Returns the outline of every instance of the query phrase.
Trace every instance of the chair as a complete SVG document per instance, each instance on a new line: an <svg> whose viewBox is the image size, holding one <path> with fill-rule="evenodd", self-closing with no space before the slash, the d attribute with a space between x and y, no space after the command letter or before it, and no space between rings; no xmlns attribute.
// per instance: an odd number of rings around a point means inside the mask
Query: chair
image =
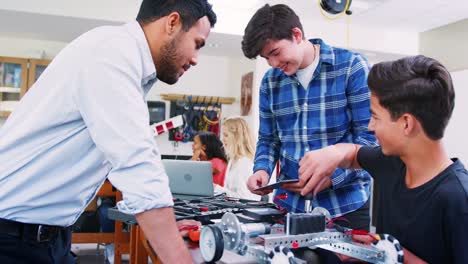
<svg viewBox="0 0 468 264"><path fill-rule="evenodd" d="M114 233L104 233L100 232L94 233L72 233L72 244L89 243L98 243L96 244L106 243L104 244L113 243L114 245L114 264L120 264L122 259L122 254L128 254L130 251L130 236L129 232L123 232L123 223L119 221L115 221L115 229ZM122 193L114 189L110 182L106 180L97 194L97 197L115 197L116 202L122 200Z"/></svg>

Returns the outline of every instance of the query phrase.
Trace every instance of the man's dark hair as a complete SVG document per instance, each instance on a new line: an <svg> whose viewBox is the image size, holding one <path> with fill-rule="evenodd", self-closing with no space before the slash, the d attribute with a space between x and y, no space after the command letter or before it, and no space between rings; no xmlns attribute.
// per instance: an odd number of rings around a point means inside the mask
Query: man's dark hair
<svg viewBox="0 0 468 264"><path fill-rule="evenodd" d="M206 154L208 160L210 160L214 158L218 158L223 160L223 161L227 162L227 157L224 150L223 144L219 138L213 132L205 131L201 131L195 135L199 137L201 144L206 146L205 154Z"/></svg>
<svg viewBox="0 0 468 264"><path fill-rule="evenodd" d="M453 111L455 94L451 77L447 69L439 62L434 59L419 55L420 56L407 57L394 61L378 63L373 66L368 77L368 85L371 92L379 99L379 103L390 112L392 120L398 119L402 114L407 113L414 115L421 124L427 136L433 140L437 140L442 138L446 127Z"/></svg>
<svg viewBox="0 0 468 264"><path fill-rule="evenodd" d="M205 0L143 0L138 14L136 19L139 23L144 24L150 23L170 14L170 13L175 12L179 13L182 23L182 27L184 31L188 31L200 18L207 16L212 28L215 24L217 19L216 15L212 9L212 6Z"/></svg>
<svg viewBox="0 0 468 264"><path fill-rule="evenodd" d="M242 49L245 56L250 59L256 58L258 56L268 40L280 40L285 39L292 40L292 29L296 27L300 29L305 36L303 28L299 18L291 8L284 4L280 4L271 6L267 4L255 12L245 29L242 44Z"/></svg>

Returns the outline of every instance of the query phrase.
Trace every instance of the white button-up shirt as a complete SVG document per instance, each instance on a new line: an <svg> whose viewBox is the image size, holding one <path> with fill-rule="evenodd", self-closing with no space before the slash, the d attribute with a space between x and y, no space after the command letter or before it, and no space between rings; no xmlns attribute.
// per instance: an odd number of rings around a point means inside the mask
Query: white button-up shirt
<svg viewBox="0 0 468 264"><path fill-rule="evenodd" d="M15 220L20 222L66 226L72 225L95 195L107 177L115 187L123 192L123 200L117 205L121 211L133 214L156 208L173 206L167 176L160 161L160 154L149 126L149 116L145 96L156 81L156 71L145 36L139 24L134 21L122 26L109 26L96 28L80 36L60 52L25 96L0 130L0 218Z"/></svg>

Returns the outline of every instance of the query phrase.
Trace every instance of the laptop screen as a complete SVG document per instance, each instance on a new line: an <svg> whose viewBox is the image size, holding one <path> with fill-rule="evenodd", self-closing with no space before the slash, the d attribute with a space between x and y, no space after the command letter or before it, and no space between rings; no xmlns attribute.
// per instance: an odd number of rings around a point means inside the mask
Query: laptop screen
<svg viewBox="0 0 468 264"><path fill-rule="evenodd" d="M213 180L211 163L208 161L198 161L176 160L161 160L164 166L169 179L169 186L173 195L189 195L210 197L214 195Z"/></svg>

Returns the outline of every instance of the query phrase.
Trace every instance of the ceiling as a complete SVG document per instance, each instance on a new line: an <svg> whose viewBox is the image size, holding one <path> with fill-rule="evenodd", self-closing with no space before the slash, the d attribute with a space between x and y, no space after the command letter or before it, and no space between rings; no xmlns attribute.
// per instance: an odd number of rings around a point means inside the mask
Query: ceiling
<svg viewBox="0 0 468 264"><path fill-rule="evenodd" d="M30 0L0 0L0 36L66 42L70 41L89 29L102 25L117 24L133 19L138 9L141 0L83 0L79 1L47 0L38 1ZM464 19L468 18L468 0L353 0L351 7L353 14L350 18L352 25L365 27L418 33L449 24ZM248 21L256 9L266 3L272 4L285 3L292 7L302 19L324 23L324 19L319 10L317 0L235 0L209 0L213 5L218 17L218 22L209 39L207 47L203 49L203 53L210 55L241 56L240 46L241 36ZM341 19L333 23L346 23L347 19Z"/></svg>
<svg viewBox="0 0 468 264"><path fill-rule="evenodd" d="M385 29L415 32L422 32L468 18L468 1L464 0L352 0L351 9L354 13L351 17L351 22L356 25L371 26ZM296 0L287 2L296 11L300 17L310 17L316 15L316 19L320 19L321 15L318 8L318 0ZM264 1L270 3L283 3L286 1L275 0L273 1ZM346 19L342 19L341 22L346 23Z"/></svg>

